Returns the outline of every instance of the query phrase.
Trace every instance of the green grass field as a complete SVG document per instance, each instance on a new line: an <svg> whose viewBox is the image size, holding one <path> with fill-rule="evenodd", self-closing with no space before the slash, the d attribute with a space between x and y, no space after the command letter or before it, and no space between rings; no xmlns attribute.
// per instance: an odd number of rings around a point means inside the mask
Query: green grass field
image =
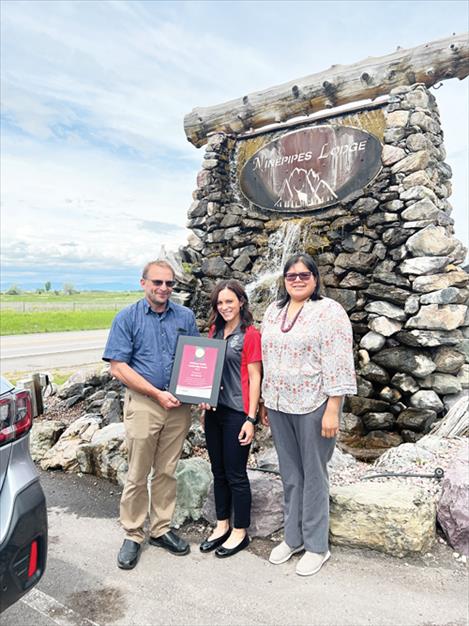
<svg viewBox="0 0 469 626"><path fill-rule="evenodd" d="M69 295L62 293L45 292L40 294L32 292L25 292L19 295L0 294L0 335L22 334L103 329L109 328L115 315L118 311L142 297L142 292L137 291L127 292L112 292L93 291L76 293Z"/></svg>
<svg viewBox="0 0 469 626"><path fill-rule="evenodd" d="M69 295L62 293L56 294L52 291L39 294L32 292L25 292L18 295L8 295L4 293L0 293L0 304L4 304L22 302L37 304L44 303L83 303L90 304L122 302L132 303L142 296L142 291L122 292L115 292L93 291L80 292Z"/></svg>
<svg viewBox="0 0 469 626"><path fill-rule="evenodd" d="M0 335L4 335L72 331L103 329L109 328L117 311L109 310L77 311L56 311L24 313L6 310L0 312Z"/></svg>

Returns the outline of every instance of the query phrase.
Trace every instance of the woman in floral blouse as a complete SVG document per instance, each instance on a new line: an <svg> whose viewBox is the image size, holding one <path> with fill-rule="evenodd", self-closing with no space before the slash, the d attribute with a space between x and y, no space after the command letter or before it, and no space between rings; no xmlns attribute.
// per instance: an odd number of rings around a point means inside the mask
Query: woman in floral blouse
<svg viewBox="0 0 469 626"><path fill-rule="evenodd" d="M280 300L270 305L265 313L262 326L262 347L264 374L262 391L266 410L263 415L263 424L270 425L279 460L285 503L285 540L272 550L269 560L275 564L285 563L294 553L306 550L297 565L296 572L300 575L310 575L316 573L330 556L328 548L329 513L329 490L327 464L333 454L344 395L357 393L352 348L353 343L351 324L342 306L335 301L320 295L320 281L318 269L313 259L308 254L299 254L290 258L285 265L283 273L285 291Z"/></svg>

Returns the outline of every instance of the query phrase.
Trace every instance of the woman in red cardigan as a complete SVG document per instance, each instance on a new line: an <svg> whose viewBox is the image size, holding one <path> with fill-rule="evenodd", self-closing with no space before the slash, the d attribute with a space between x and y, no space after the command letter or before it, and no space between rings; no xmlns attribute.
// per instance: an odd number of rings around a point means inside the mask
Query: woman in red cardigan
<svg viewBox="0 0 469 626"><path fill-rule="evenodd" d="M212 310L209 321L209 337L226 340L227 346L217 409L205 412L205 436L213 474L217 524L212 533L199 547L202 552L215 551L215 555L220 558L232 556L249 545L247 530L250 524L251 494L247 471L247 462L251 443L254 436L260 391L262 370L261 357L261 339L259 331L252 325L253 318L248 306L248 298L243 287L237 280L223 280L216 286L211 295ZM233 528L229 527L232 511L234 520Z"/></svg>

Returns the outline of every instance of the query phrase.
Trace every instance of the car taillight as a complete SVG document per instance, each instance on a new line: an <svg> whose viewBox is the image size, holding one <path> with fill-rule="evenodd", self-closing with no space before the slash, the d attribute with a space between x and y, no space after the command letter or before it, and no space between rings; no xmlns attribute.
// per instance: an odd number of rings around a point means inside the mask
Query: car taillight
<svg viewBox="0 0 469 626"><path fill-rule="evenodd" d="M35 573L37 569L38 557L38 549L37 540L35 540L31 543L30 550L28 570L28 578L31 578Z"/></svg>
<svg viewBox="0 0 469 626"><path fill-rule="evenodd" d="M30 393L28 390L21 390L8 396L0 400L0 444L16 439L28 431L32 425L32 415Z"/></svg>

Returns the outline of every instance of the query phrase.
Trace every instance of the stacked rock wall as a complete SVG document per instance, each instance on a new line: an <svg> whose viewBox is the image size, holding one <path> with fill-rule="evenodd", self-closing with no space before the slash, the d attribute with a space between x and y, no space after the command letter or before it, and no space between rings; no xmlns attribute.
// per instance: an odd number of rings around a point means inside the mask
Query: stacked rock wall
<svg viewBox="0 0 469 626"><path fill-rule="evenodd" d="M195 278L191 304L201 319L207 319L208 293L220 278L236 277L246 284L252 283L266 270L281 272L281 267L270 267L274 235L286 233L285 226L293 223L300 233L291 252L305 250L314 256L319 266L326 295L338 300L347 311L353 324L358 378L358 395L347 399L343 443L363 448L362 458L373 458L384 447L418 439L468 385L469 353L468 275L461 267L467 250L455 237L448 198L451 193L451 169L445 162L446 157L437 106L433 96L422 84L395 89L381 112L382 170L371 184L342 203L312 213L283 216L258 209L242 198L237 185L239 147L244 139L218 134L210 137L190 210L188 227L193 229L188 244L181 252L184 261L190 264ZM262 306L256 310L258 320L270 297L258 286Z"/></svg>

